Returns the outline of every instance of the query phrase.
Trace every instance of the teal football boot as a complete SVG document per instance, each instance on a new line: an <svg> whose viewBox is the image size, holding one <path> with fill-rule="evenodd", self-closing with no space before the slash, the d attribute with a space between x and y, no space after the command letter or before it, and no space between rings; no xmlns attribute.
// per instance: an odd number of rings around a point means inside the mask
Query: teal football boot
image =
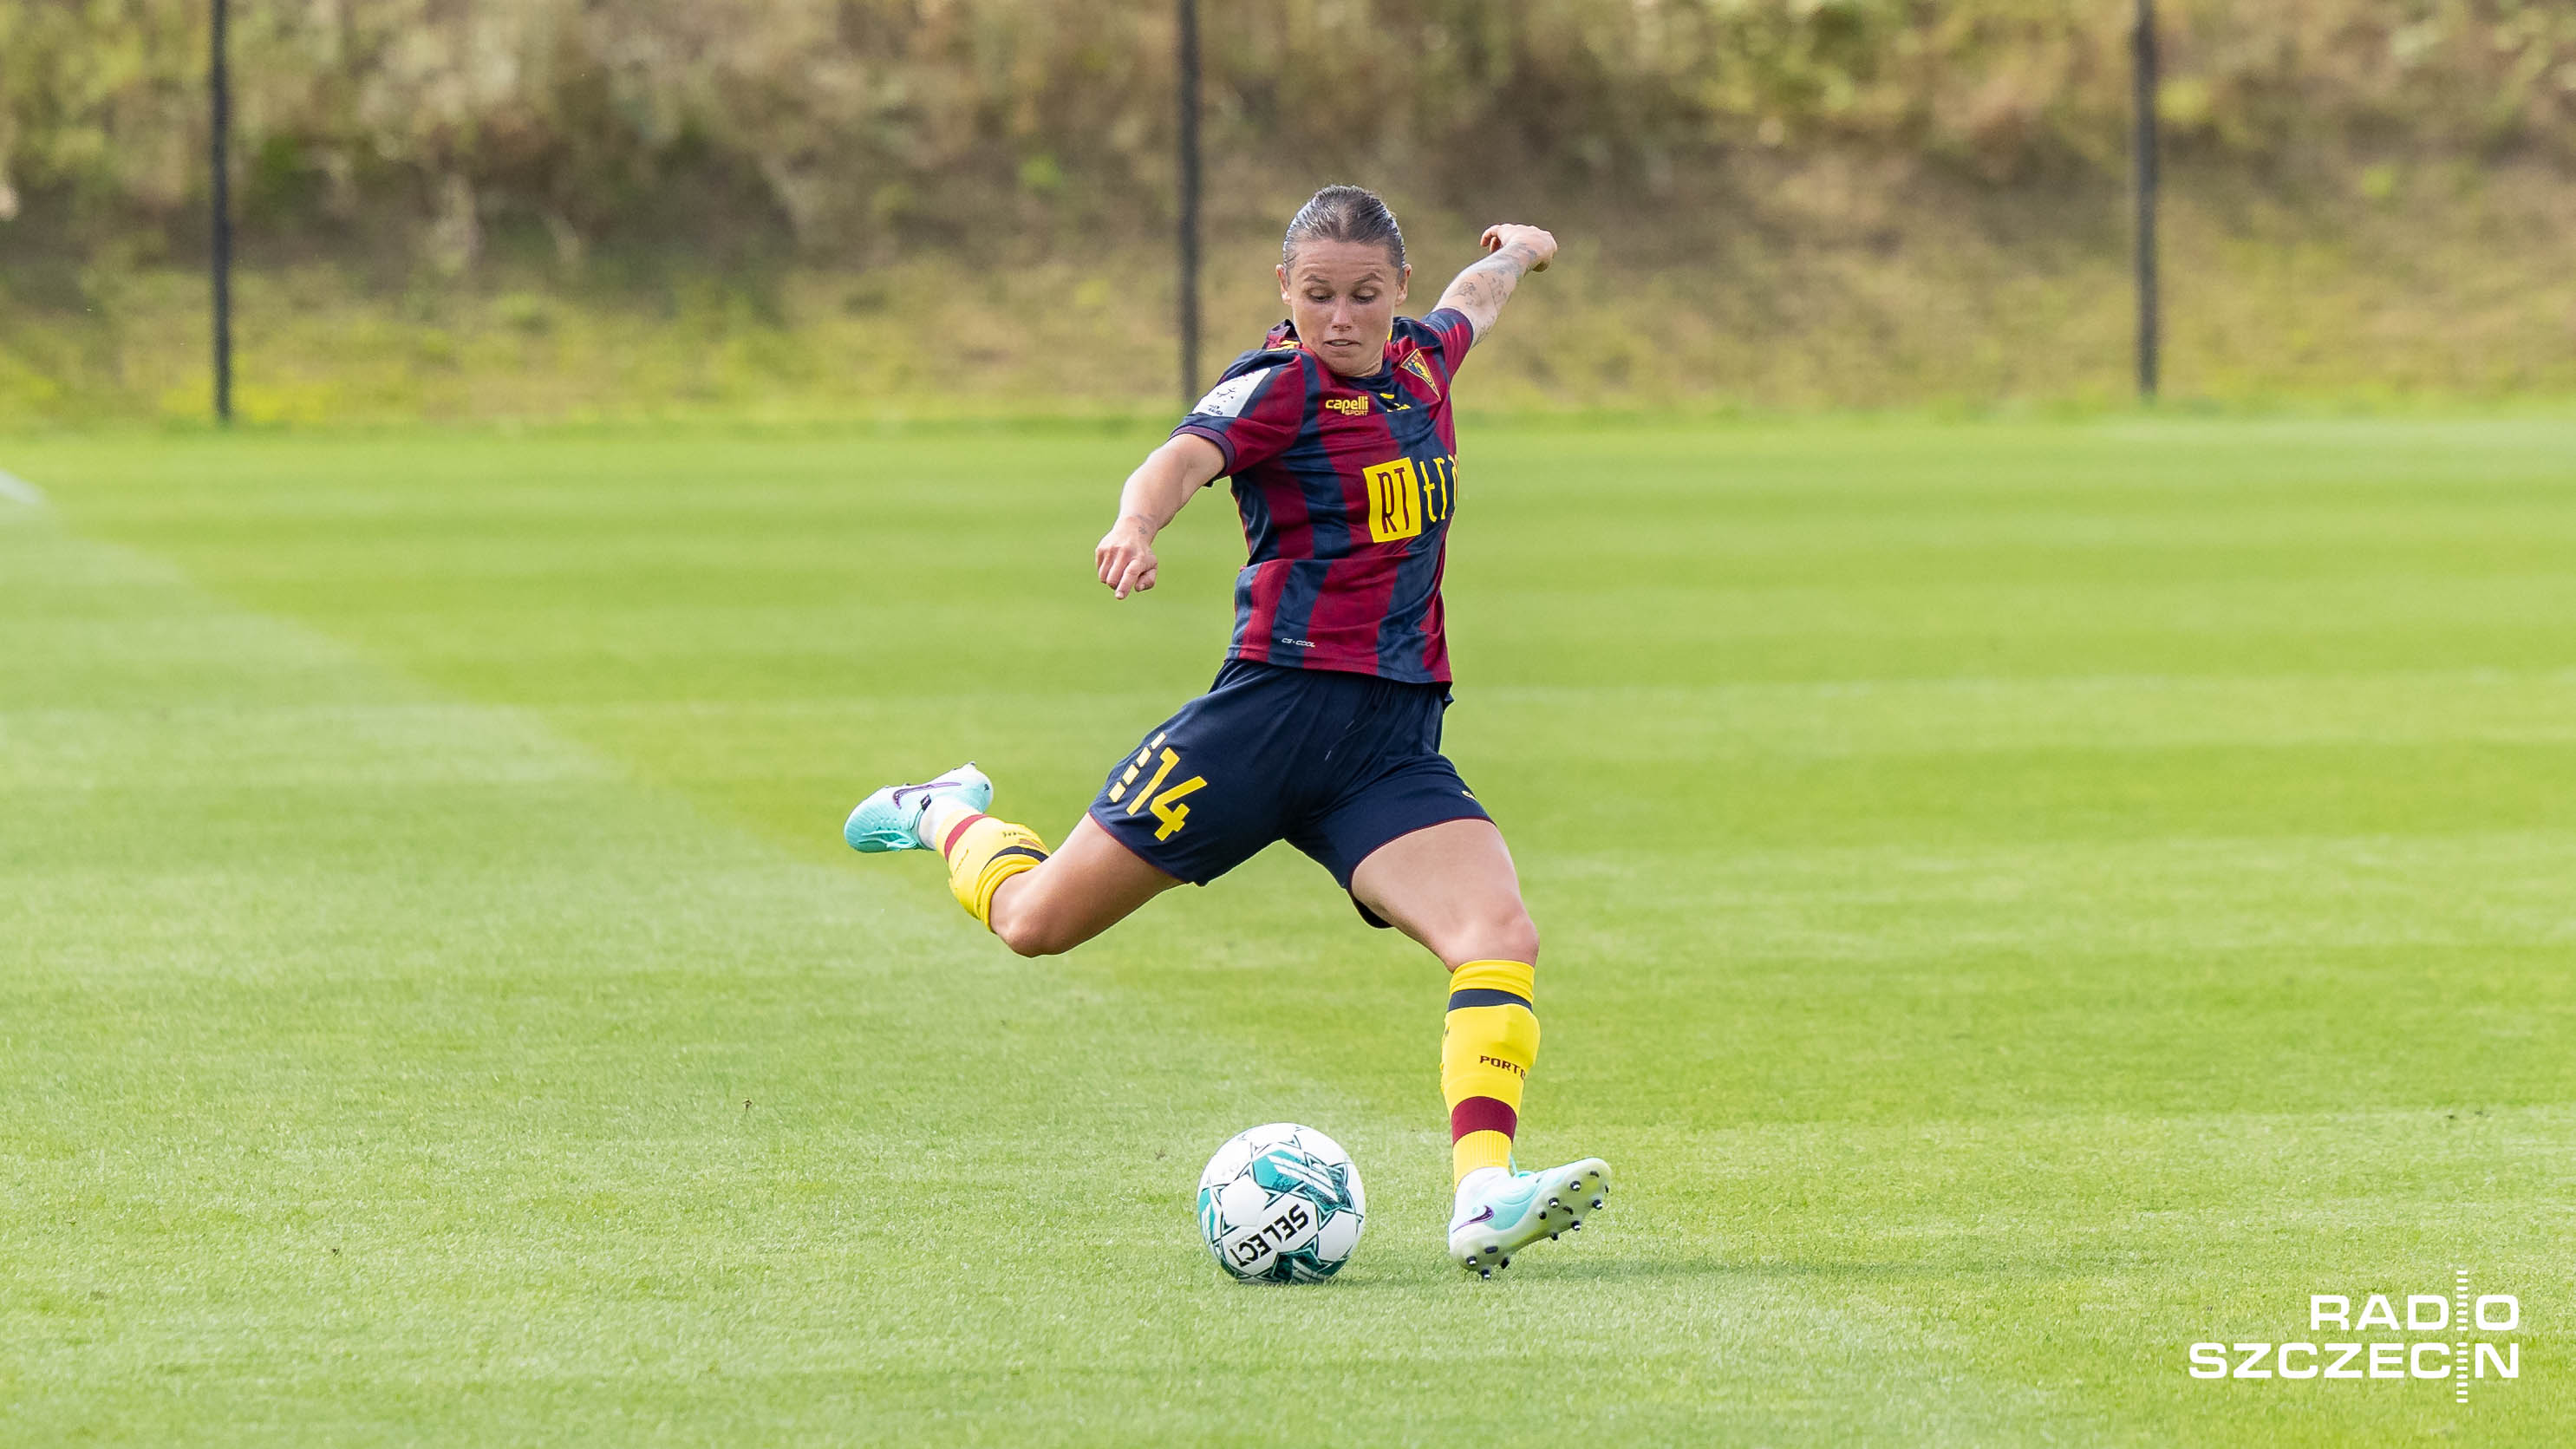
<svg viewBox="0 0 2576 1449"><path fill-rule="evenodd" d="M1486 1278L1510 1263L1510 1254L1541 1238L1555 1239L1561 1232L1580 1230L1585 1213L1602 1208L1611 1189L1611 1171L1602 1159L1588 1158L1542 1172L1493 1173L1487 1180L1462 1185L1448 1233L1449 1254L1463 1267Z"/></svg>
<svg viewBox="0 0 2576 1449"><path fill-rule="evenodd" d="M844 840L856 851L867 853L936 848L936 843L923 838L920 832L931 803L946 797L979 814L988 809L993 793L993 783L970 762L929 782L886 787L873 792L850 813L844 828Z"/></svg>

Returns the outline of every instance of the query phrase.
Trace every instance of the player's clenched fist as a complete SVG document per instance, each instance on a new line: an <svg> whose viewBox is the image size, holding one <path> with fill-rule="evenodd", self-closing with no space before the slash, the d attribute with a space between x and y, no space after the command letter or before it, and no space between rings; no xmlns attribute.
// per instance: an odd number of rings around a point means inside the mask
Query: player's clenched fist
<svg viewBox="0 0 2576 1449"><path fill-rule="evenodd" d="M1115 597L1122 600L1131 593L1151 589L1156 581L1158 561L1151 544L1150 536L1140 524L1123 518L1099 541L1095 556L1098 577L1103 584L1111 588Z"/></svg>
<svg viewBox="0 0 2576 1449"><path fill-rule="evenodd" d="M1486 229L1480 238L1480 245L1488 252L1503 252L1517 247L1531 272L1544 271L1557 251L1557 242L1551 233L1538 227L1516 224L1497 224Z"/></svg>

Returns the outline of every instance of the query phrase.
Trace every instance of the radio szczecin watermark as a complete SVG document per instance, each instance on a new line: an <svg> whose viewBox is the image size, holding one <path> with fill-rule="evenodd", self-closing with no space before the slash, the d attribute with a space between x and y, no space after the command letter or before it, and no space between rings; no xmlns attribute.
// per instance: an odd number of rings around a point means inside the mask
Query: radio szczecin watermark
<svg viewBox="0 0 2576 1449"><path fill-rule="evenodd" d="M2200 1342L2188 1347L2188 1375L2204 1380L2451 1380L2457 1402L2466 1403L2471 1378L2519 1379L2519 1340L2499 1337L2517 1332L2521 1324L2518 1297L2503 1294L2471 1295L2467 1269L2458 1269L2451 1294L2313 1294L2309 1298L2308 1340L2281 1342Z"/></svg>

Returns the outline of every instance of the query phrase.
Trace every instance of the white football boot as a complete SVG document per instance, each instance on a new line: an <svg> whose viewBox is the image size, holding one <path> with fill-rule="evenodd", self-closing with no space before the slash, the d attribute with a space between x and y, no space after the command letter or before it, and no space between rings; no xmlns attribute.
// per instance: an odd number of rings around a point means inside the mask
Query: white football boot
<svg viewBox="0 0 2576 1449"><path fill-rule="evenodd" d="M875 853L913 849L936 850L939 844L922 835L931 803L944 797L977 814L989 807L993 791L992 782L970 762L930 782L885 787L870 795L853 810L845 823L844 841L860 853Z"/></svg>
<svg viewBox="0 0 2576 1449"><path fill-rule="evenodd" d="M1447 1239L1450 1255L1465 1269L1489 1279L1497 1268L1508 1267L1513 1252L1541 1238L1555 1239L1561 1232L1579 1230L1585 1214L1603 1207L1611 1188L1611 1171L1602 1159L1588 1158L1541 1172L1514 1172L1490 1167L1470 1174L1460 1185Z"/></svg>

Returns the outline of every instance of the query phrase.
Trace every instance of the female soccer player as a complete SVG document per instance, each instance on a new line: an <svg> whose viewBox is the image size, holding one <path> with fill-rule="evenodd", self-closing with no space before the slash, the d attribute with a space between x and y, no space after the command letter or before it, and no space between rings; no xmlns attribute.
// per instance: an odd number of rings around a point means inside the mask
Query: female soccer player
<svg viewBox="0 0 2576 1449"><path fill-rule="evenodd" d="M1156 584L1155 537L1202 487L1230 475L1250 558L1237 579L1234 639L1213 684L1118 761L1086 814L1053 854L1029 828L987 815L992 783L970 763L928 783L881 788L850 815L844 837L858 851L935 850L946 859L955 898L1016 953L1035 957L1071 950L1183 881L1202 885L1284 838L1328 868L1372 925L1392 925L1429 949L1451 970L1440 1079L1450 1111L1456 1196L1447 1245L1457 1262L1488 1277L1522 1246L1574 1226L1610 1192L1609 1168L1593 1157L1537 1174L1513 1171L1510 1140L1541 1034L1531 1006L1537 942L1502 835L1438 748L1450 677L1439 588L1458 482L1449 383L1470 348L1484 339L1523 275L1546 268L1557 243L1535 226L1494 225L1480 239L1491 254L1458 274L1427 318L1397 317L1411 276L1397 222L1374 193L1339 185L1317 192L1287 226L1277 277L1290 317L1235 363L1123 485L1118 520L1095 548L1098 578L1120 600Z"/></svg>

